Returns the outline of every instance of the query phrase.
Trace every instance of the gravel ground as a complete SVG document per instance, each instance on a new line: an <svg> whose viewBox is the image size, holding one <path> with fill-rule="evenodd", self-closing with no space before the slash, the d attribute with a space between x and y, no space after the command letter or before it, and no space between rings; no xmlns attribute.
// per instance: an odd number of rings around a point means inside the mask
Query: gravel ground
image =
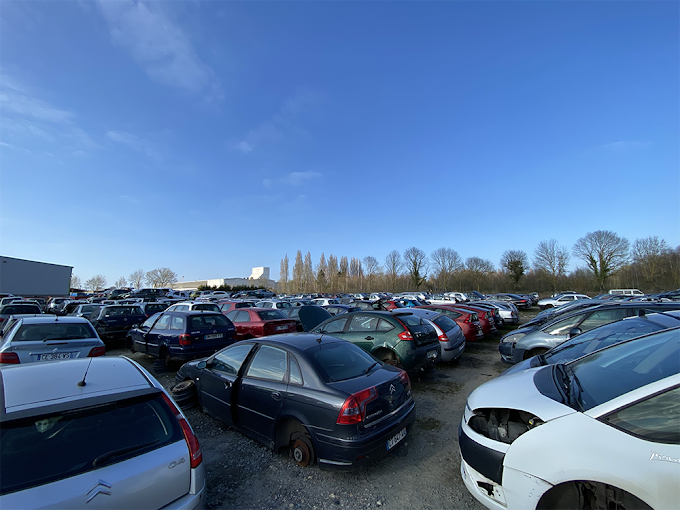
<svg viewBox="0 0 680 510"><path fill-rule="evenodd" d="M417 420L407 439L390 454L374 464L352 473L323 472L316 467L299 468L285 450L277 454L196 409L185 412L201 444L207 476L208 492L207 504L209 509L326 509L405 508L421 510L448 508L459 509L484 509L468 492L460 476L460 457L457 440L458 428L468 394L479 385L499 375L507 366L500 361L497 338L467 343L466 350L456 365L438 364L435 381L412 380L413 395L417 405ZM153 373L153 359L121 349L110 349L108 355L128 355ZM168 390L174 383L174 371L155 376ZM523 323L537 312L533 310L521 313ZM501 329L503 334L515 327Z"/></svg>

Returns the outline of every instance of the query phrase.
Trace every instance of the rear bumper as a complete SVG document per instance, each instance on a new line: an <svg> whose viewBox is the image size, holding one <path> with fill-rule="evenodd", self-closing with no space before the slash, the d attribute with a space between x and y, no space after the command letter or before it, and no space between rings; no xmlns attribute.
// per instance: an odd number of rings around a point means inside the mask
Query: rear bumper
<svg viewBox="0 0 680 510"><path fill-rule="evenodd" d="M387 449L387 441L397 435L401 430L406 429L406 436L400 442L407 441L416 417L416 411L415 402L411 402L398 419L366 436L356 440L351 440L336 438L320 433L314 433L315 444L318 458L319 468L324 470L351 471L374 462L396 448Z"/></svg>
<svg viewBox="0 0 680 510"><path fill-rule="evenodd" d="M188 494L161 508L161 510L203 510L206 506L207 492L205 479L202 488L195 494Z"/></svg>
<svg viewBox="0 0 680 510"><path fill-rule="evenodd" d="M448 362L453 361L459 358L465 350L466 342L463 336L463 340L454 345L450 342L446 343L441 343L441 357L440 361L444 362Z"/></svg>
<svg viewBox="0 0 680 510"><path fill-rule="evenodd" d="M406 350L403 356L403 351L398 353L402 356L403 368L408 372L413 372L425 367L432 366L441 356L439 341L437 342L418 347L412 350ZM436 356L434 357L427 355L433 351L436 351Z"/></svg>

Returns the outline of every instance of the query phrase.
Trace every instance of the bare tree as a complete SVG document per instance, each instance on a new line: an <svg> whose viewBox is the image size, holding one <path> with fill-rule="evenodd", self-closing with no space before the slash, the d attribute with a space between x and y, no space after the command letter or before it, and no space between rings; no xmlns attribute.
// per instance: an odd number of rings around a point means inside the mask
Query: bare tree
<svg viewBox="0 0 680 510"><path fill-rule="evenodd" d="M139 269L132 273L129 277L130 285L138 290L141 286L146 276L145 270Z"/></svg>
<svg viewBox="0 0 680 510"><path fill-rule="evenodd" d="M337 290L338 275L339 271L338 262L336 255L330 254L328 259L327 268L328 266L327 272L328 276L329 288L332 292L333 291Z"/></svg>
<svg viewBox="0 0 680 510"><path fill-rule="evenodd" d="M328 268L324 253L322 253L318 264L316 270L316 280L317 290L324 292L328 285Z"/></svg>
<svg viewBox="0 0 680 510"><path fill-rule="evenodd" d="M527 255L523 250L507 250L502 255L500 263L501 267L508 271L515 287L516 287L522 277L529 266L529 263Z"/></svg>
<svg viewBox="0 0 680 510"><path fill-rule="evenodd" d="M300 293L304 292L304 265L301 252L299 249L297 252L295 261L293 269L293 281L295 282L295 286L296 292Z"/></svg>
<svg viewBox="0 0 680 510"><path fill-rule="evenodd" d="M304 286L306 292L310 292L314 290L315 276L314 277L313 265L311 257L311 253L308 251L304 259L303 269L304 279Z"/></svg>
<svg viewBox="0 0 680 510"><path fill-rule="evenodd" d="M345 292L347 291L347 283L349 271L349 267L348 260L346 256L341 256L339 264L339 270L338 274L342 291Z"/></svg>
<svg viewBox="0 0 680 510"><path fill-rule="evenodd" d="M379 272L380 268L378 261L375 257L371 256L366 256L363 260L363 266L364 272L367 282L367 291L370 292L373 290L373 281Z"/></svg>
<svg viewBox="0 0 680 510"><path fill-rule="evenodd" d="M91 291L95 292L104 289L106 285L106 278L100 274L88 279L85 283L86 288Z"/></svg>
<svg viewBox="0 0 680 510"><path fill-rule="evenodd" d="M494 266L491 261L477 257L470 257L466 259L465 266L466 271L469 273L476 287L476 291L480 291L481 283L488 275L494 271Z"/></svg>
<svg viewBox="0 0 680 510"><path fill-rule="evenodd" d="M650 236L640 239L636 239L632 247L632 257L634 262L640 269L644 280L649 284L654 285L662 270L662 264L663 256L669 251L669 247L665 241L656 236Z"/></svg>
<svg viewBox="0 0 680 510"><path fill-rule="evenodd" d="M428 268L428 259L426 254L418 248L414 247L411 247L406 249L403 256L404 260L404 264L413 284L417 290L420 286L426 280Z"/></svg>
<svg viewBox="0 0 680 510"><path fill-rule="evenodd" d="M70 284L70 288L73 289L81 289L82 285L80 277L76 275L72 275L71 277Z"/></svg>
<svg viewBox="0 0 680 510"><path fill-rule="evenodd" d="M165 267L161 267L148 272L146 275L146 280L147 284L154 288L168 287L173 282L177 281L178 277L176 273L169 268Z"/></svg>
<svg viewBox="0 0 680 510"><path fill-rule="evenodd" d="M432 253L430 257L438 286L438 290L450 290L449 288L450 280L455 271L459 270L462 265L462 261L460 255L454 250L450 248L439 248Z"/></svg>
<svg viewBox="0 0 680 510"><path fill-rule="evenodd" d="M280 269L279 288L282 293L287 293L288 282L289 278L289 260L287 254L281 261L280 265Z"/></svg>
<svg viewBox="0 0 680 510"><path fill-rule="evenodd" d="M363 290L362 286L363 276L363 271L361 261L359 258L352 257L349 264L349 272L352 289L353 288L356 290Z"/></svg>
<svg viewBox="0 0 680 510"><path fill-rule="evenodd" d="M573 248L573 254L585 261L588 267L593 273L600 290L604 291L605 283L607 278L618 271L628 261L629 245L628 240L610 231L603 231L601 230L588 233L583 237L578 239Z"/></svg>
<svg viewBox="0 0 680 510"><path fill-rule="evenodd" d="M127 281L125 277L121 276L114 284L115 287L118 288L122 288L127 286Z"/></svg>
<svg viewBox="0 0 680 510"><path fill-rule="evenodd" d="M393 250L386 256L384 270L385 268L385 274L388 280L390 288L390 291L394 292L396 287L396 283L403 269L404 264L400 254L397 250Z"/></svg>
<svg viewBox="0 0 680 510"><path fill-rule="evenodd" d="M569 253L566 247L558 245L558 243L554 238L547 241L541 241L535 249L533 263L535 269L544 271L550 275L552 280L553 291L557 292L557 279L566 275L566 269L569 263L570 257Z"/></svg>

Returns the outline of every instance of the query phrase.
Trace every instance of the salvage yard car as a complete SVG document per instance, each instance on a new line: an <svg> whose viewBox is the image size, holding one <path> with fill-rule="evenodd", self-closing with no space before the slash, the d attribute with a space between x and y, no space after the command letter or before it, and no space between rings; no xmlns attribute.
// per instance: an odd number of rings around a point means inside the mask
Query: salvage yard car
<svg viewBox="0 0 680 510"><path fill-rule="evenodd" d="M100 338L105 339L113 339L124 338L132 327L143 322L147 318L139 307L134 305L114 305L110 306L104 306L90 314L88 318L95 328Z"/></svg>
<svg viewBox="0 0 680 510"><path fill-rule="evenodd" d="M470 493L486 507L499 510L563 508L589 510L604 508L666 509L677 508L680 497L680 368L680 327L609 346L570 363L525 370L484 383L469 395L459 430L462 477Z"/></svg>
<svg viewBox="0 0 680 510"><path fill-rule="evenodd" d="M290 446L294 460L301 466L312 465L316 461L321 469L348 471L374 461L393 450L408 435L415 420L415 408L408 375L404 371L380 362L355 345L328 335L310 334L292 334L240 342L224 349L206 360L193 361L182 366L176 376L177 383L195 387L200 405L203 410L275 451Z"/></svg>
<svg viewBox="0 0 680 510"><path fill-rule="evenodd" d="M138 364L126 358L110 357L3 367L0 371L0 475L0 507L10 509L58 507L72 509L101 508L168 508L183 510L204 508L206 498L206 479L200 446L186 418L158 382Z"/></svg>
<svg viewBox="0 0 680 510"><path fill-rule="evenodd" d="M295 332L297 328L297 322L286 315L280 310L268 308L243 308L234 310L224 315L233 323L236 328L235 339L240 340L285 333Z"/></svg>

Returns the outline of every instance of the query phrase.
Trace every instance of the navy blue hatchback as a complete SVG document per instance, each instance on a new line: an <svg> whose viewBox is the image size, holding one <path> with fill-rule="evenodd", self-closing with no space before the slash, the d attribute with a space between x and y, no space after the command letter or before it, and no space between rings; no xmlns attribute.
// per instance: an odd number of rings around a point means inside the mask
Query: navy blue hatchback
<svg viewBox="0 0 680 510"><path fill-rule="evenodd" d="M168 311L157 313L149 318L143 323L129 331L126 344L133 352L139 352L151 355L169 363L174 360L186 361L209 356L221 349L234 343L235 328L232 322L221 313L199 311Z"/></svg>

